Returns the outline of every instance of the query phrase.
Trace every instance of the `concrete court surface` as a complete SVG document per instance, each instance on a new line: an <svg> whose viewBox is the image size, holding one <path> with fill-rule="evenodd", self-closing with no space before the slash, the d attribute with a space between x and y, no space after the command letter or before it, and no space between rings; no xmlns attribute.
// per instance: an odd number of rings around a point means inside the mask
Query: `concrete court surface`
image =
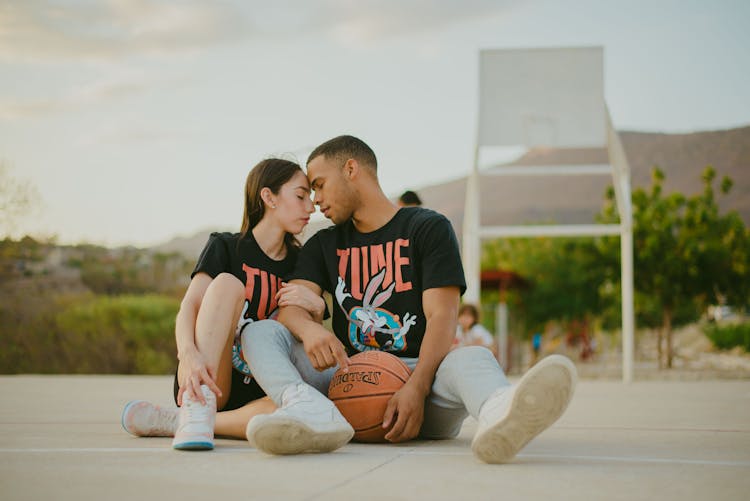
<svg viewBox="0 0 750 501"><path fill-rule="evenodd" d="M0 500L126 499L131 500L251 499L404 500L480 499L663 500L750 500L750 381L654 382L581 381L567 413L551 428L531 442L510 465L487 465L476 460L468 448L477 423L468 418L458 439L443 441L425 441L396 445L350 444L331 454L273 457L253 449L244 441L218 440L214 452L172 451L169 438L133 438L120 428L120 411L129 399L140 398L170 404L172 378L160 376L0 376Z"/></svg>

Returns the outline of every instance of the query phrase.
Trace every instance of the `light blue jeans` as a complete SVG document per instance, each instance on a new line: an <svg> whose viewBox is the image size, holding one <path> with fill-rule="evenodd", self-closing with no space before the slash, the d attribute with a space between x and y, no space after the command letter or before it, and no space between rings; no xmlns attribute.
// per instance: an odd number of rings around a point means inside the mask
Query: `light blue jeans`
<svg viewBox="0 0 750 501"><path fill-rule="evenodd" d="M437 370L431 392L425 402L424 420L420 433L421 438L454 438L459 432L464 419L469 415L477 417L481 407L490 394L509 383L491 352L483 347L474 346L459 348L448 353ZM326 396L328 387L336 368L319 371L313 368L304 350L303 344L294 337L285 326L274 320L262 320L249 325L242 334L242 344L243 354L260 386L278 406L281 402L281 394L288 385L303 382L307 383ZM401 358L413 370L416 365L417 358Z"/></svg>

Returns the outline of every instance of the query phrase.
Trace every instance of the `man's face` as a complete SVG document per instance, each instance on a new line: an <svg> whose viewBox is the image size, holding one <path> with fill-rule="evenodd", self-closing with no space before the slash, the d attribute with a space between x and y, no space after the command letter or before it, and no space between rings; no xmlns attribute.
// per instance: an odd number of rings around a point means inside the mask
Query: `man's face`
<svg viewBox="0 0 750 501"><path fill-rule="evenodd" d="M307 168L308 179L315 194L313 201L320 209L324 216L331 220L335 224L339 224L351 219L355 208L356 194L351 185L351 181L347 176L344 169L346 164L333 157L329 158L321 154L308 163Z"/></svg>

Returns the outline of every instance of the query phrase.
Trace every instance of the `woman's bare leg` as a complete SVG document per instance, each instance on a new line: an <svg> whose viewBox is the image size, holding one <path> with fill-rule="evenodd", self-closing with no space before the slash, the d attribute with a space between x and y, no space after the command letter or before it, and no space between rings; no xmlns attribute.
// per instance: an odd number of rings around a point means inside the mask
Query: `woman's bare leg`
<svg viewBox="0 0 750 501"><path fill-rule="evenodd" d="M221 273L214 278L205 293L197 316L195 340L196 347L203 356L207 365L215 376L217 384L222 392L222 396L217 398L217 406L220 410L229 399L231 386L231 348L237 323L241 312L245 297L245 289L241 281L229 273ZM181 381L183 366L178 366L178 377Z"/></svg>
<svg viewBox="0 0 750 501"><path fill-rule="evenodd" d="M245 439L245 432L247 424L252 417L261 414L269 414L276 410L277 407L269 397L265 397L252 401L236 410L218 412L216 416L215 428L215 435L233 438Z"/></svg>

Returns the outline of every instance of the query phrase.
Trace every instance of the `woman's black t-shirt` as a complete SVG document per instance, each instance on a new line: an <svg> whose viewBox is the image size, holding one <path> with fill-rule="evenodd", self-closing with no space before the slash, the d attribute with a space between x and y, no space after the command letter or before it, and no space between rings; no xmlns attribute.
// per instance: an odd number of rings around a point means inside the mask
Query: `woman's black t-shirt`
<svg viewBox="0 0 750 501"><path fill-rule="evenodd" d="M230 273L239 279L245 287L245 300L236 331L237 341L245 327L254 321L275 317L277 313L276 293L281 286L282 280L293 270L299 250L295 248L289 248L284 259L276 261L268 257L259 246L251 231L242 239L240 233L211 233L208 241L199 258L190 278L201 272L214 278L221 273ZM235 341L233 353L233 366L243 374L251 375L250 369L242 356L240 343Z"/></svg>

